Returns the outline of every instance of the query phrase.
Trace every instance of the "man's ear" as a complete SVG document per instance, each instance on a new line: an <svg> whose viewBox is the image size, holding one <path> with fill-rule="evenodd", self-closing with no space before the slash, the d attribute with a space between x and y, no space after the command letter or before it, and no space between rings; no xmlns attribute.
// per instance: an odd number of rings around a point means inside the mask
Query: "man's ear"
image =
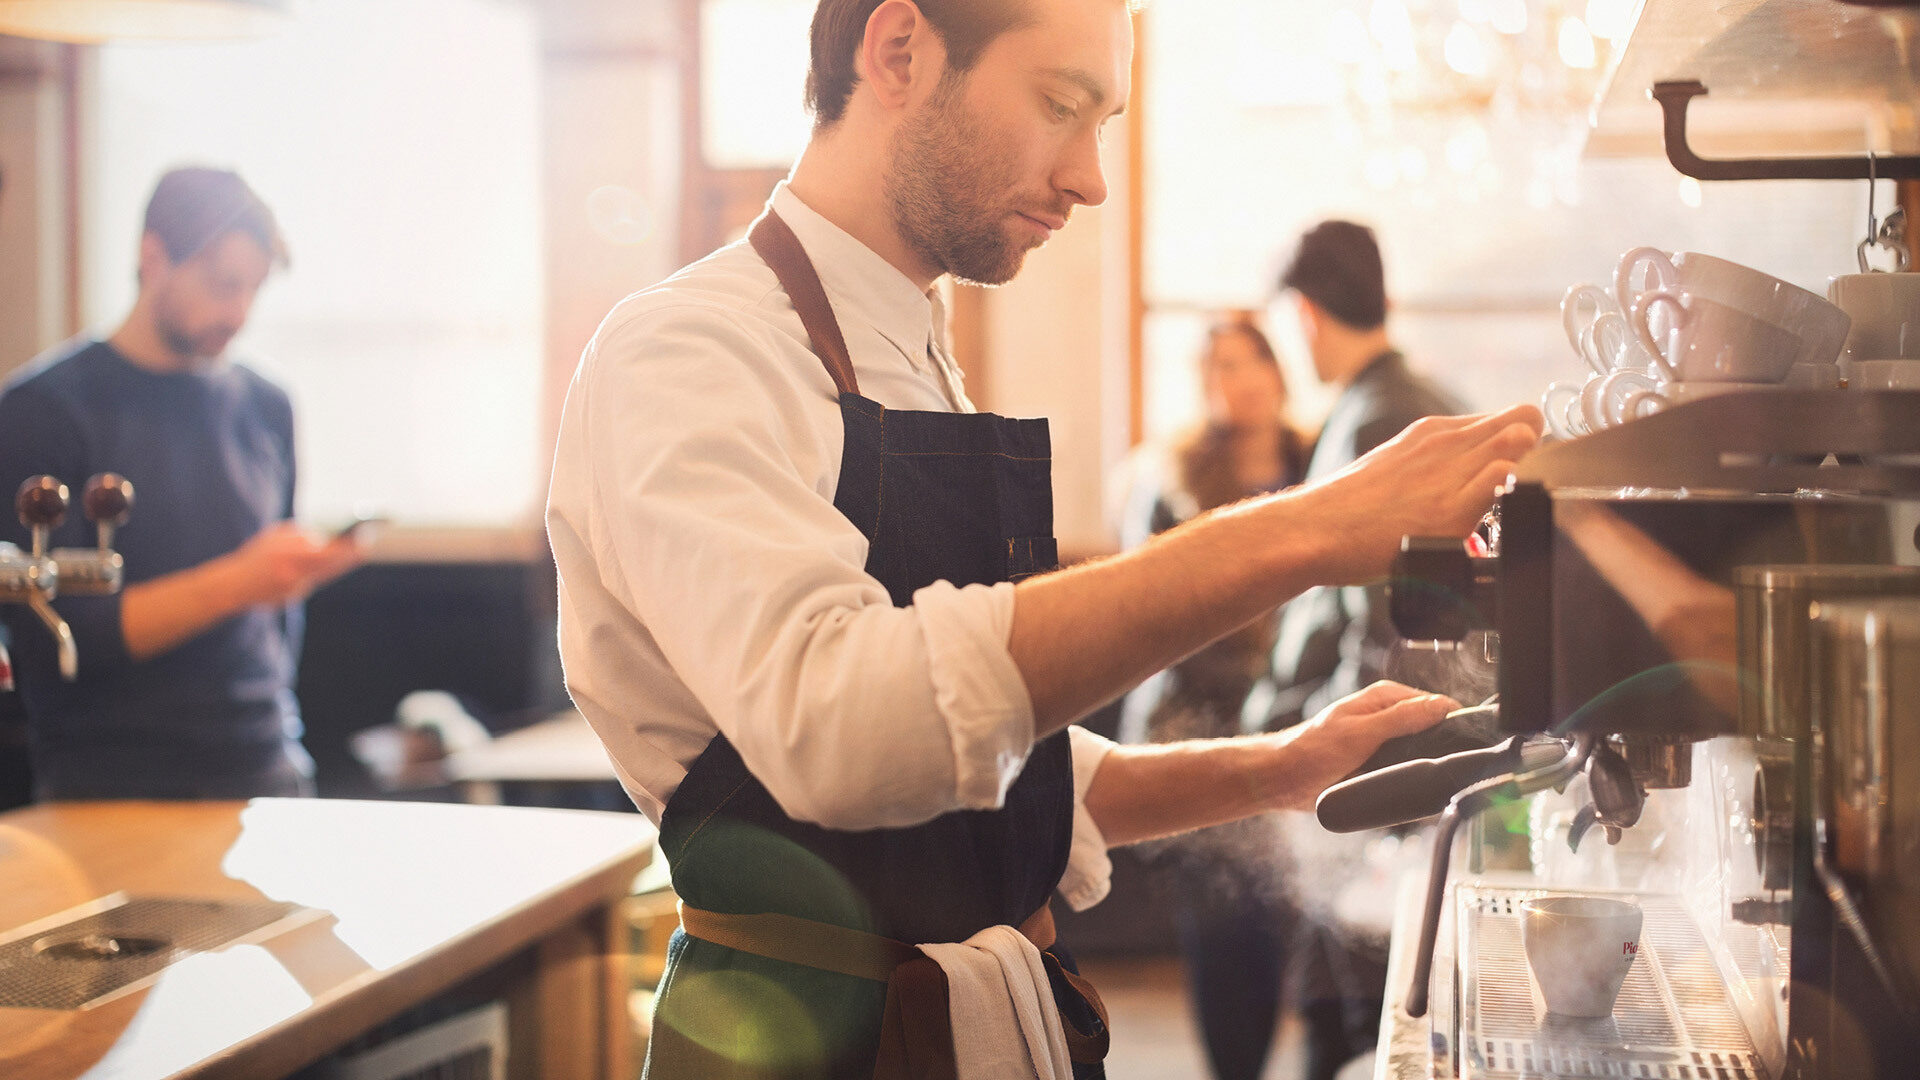
<svg viewBox="0 0 1920 1080"><path fill-rule="evenodd" d="M862 81L885 110L902 109L936 82L944 71L945 50L929 22L912 0L883 0L869 17L856 66Z"/></svg>
<svg viewBox="0 0 1920 1080"><path fill-rule="evenodd" d="M1295 301L1298 318L1303 334L1310 340L1318 336L1324 314L1317 304L1302 293L1295 292Z"/></svg>
<svg viewBox="0 0 1920 1080"><path fill-rule="evenodd" d="M160 236L152 232L147 232L142 235L139 253L137 276L138 283L143 286L158 280L173 268L174 264L168 253Z"/></svg>

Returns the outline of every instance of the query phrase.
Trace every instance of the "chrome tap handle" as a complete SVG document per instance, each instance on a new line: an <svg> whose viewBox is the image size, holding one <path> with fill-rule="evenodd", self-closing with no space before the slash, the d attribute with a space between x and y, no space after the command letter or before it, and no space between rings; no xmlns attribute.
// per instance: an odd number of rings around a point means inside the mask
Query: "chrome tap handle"
<svg viewBox="0 0 1920 1080"><path fill-rule="evenodd" d="M88 519L97 525L100 550L105 551L111 549L114 528L126 522L133 504L134 490L132 483L117 473L99 473L89 479L82 497L83 509Z"/></svg>
<svg viewBox="0 0 1920 1080"><path fill-rule="evenodd" d="M32 557L43 559L46 555L50 530L64 522L69 504L69 494L66 485L50 475L28 477L21 485L16 495L16 508L19 519L32 533Z"/></svg>
<svg viewBox="0 0 1920 1080"><path fill-rule="evenodd" d="M57 644L59 669L63 679L71 683L77 678L78 669L77 646L70 627L54 608L45 594L38 589L28 594L27 603L53 636Z"/></svg>
<svg viewBox="0 0 1920 1080"><path fill-rule="evenodd" d="M90 548L62 548L53 550L49 555L57 569L60 591L73 595L108 595L120 591L124 574L124 563L121 555L112 549L114 528L126 521L132 504L133 492L132 484L117 474L101 473L89 480L82 499L83 511L98 528L98 546Z"/></svg>

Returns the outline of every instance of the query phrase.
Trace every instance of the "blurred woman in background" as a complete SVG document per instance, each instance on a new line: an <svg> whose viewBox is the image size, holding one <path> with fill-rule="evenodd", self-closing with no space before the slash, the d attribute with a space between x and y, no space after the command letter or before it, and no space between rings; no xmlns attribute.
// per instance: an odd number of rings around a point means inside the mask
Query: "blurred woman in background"
<svg viewBox="0 0 1920 1080"><path fill-rule="evenodd" d="M1271 821L1257 818L1161 842L1152 856L1170 872L1174 911L1190 996L1216 1080L1256 1080L1262 1073L1276 1030L1290 923L1275 873ZM1122 545L1129 548L1208 509L1296 484L1304 475L1311 447L1287 417L1288 391L1272 344L1246 311L1220 317L1208 330L1199 362L1207 414L1204 421L1166 447L1148 447L1137 457L1120 526ZM1242 701L1269 663L1278 620L1265 616L1142 684L1125 700L1120 729L1123 740L1157 742L1240 734Z"/></svg>

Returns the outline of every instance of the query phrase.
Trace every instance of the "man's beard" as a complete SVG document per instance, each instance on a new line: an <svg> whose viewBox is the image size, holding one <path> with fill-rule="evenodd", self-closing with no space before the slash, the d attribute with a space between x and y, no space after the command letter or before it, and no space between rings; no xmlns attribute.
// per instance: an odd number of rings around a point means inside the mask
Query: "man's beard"
<svg viewBox="0 0 1920 1080"><path fill-rule="evenodd" d="M217 359L238 332L238 328L216 325L191 330L168 312L163 304L156 312L155 327L164 344L176 356L191 361L207 361Z"/></svg>
<svg viewBox="0 0 1920 1080"><path fill-rule="evenodd" d="M960 102L964 80L949 77L937 88L925 108L905 122L895 136L885 191L896 229L909 247L930 265L962 281L986 285L1003 285L1018 273L1028 248L1009 237L1001 222L1014 211L1003 203L1016 187L1004 164L1005 156Z"/></svg>

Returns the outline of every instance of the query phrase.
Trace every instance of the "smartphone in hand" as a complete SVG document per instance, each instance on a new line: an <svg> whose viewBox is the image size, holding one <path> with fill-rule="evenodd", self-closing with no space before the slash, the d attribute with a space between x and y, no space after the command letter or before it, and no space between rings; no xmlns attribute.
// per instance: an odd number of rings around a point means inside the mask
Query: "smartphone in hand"
<svg viewBox="0 0 1920 1080"><path fill-rule="evenodd" d="M339 530L334 536L334 540L352 539L358 543L364 544L371 543L381 527L387 523L389 519L386 515L357 515L354 519Z"/></svg>

